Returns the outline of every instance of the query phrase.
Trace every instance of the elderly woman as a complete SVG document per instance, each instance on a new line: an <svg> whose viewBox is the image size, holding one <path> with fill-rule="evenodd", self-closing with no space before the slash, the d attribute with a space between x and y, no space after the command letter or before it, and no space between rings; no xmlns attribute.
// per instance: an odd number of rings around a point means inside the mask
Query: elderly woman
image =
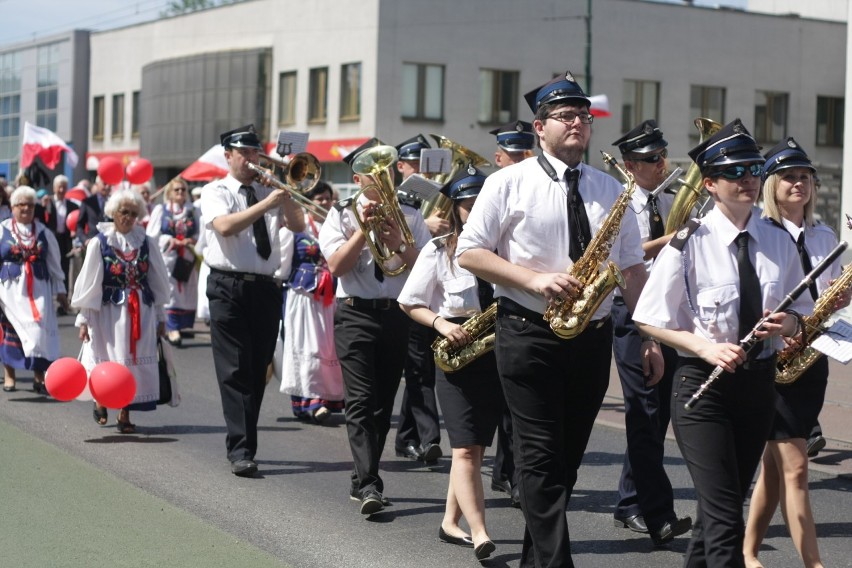
<svg viewBox="0 0 852 568"><path fill-rule="evenodd" d="M91 367L106 361L117 362L129 368L136 380L136 394L131 404L120 411L116 421L120 433L135 433L135 425L130 422L130 410L154 410L159 396L157 336L163 332L164 314L162 308L169 298L168 272L156 242L146 236L144 229L135 222L146 213L145 202L137 192L125 189L113 193L105 205L105 214L115 221L98 223L98 234L88 242L84 263L75 285L72 306L80 310L76 321L80 338L84 343L84 365ZM107 409L95 401L93 415L96 422L103 425L107 422Z"/></svg>
<svg viewBox="0 0 852 568"><path fill-rule="evenodd" d="M158 240L159 249L162 253L170 275L170 297L166 309L167 318L166 322L167 338L170 343L177 346L181 344L180 329L191 329L194 325L198 296L198 271L196 267L194 247L198 234L199 227L196 216L196 211L188 197L188 183L179 177L175 177L167 186L165 190L164 203L156 206L153 210L146 230L148 235Z"/></svg>
<svg viewBox="0 0 852 568"><path fill-rule="evenodd" d="M14 191L11 198L12 217L0 223L0 327L1 332L0 355L4 364L4 392L16 391L15 369L28 369L34 372L33 391L45 395L44 374L50 363L59 357L60 351L56 310L53 304L53 296L64 308L67 301L63 274L60 264L58 243L52 233L40 222L34 219L36 192L32 187L22 186Z"/></svg>

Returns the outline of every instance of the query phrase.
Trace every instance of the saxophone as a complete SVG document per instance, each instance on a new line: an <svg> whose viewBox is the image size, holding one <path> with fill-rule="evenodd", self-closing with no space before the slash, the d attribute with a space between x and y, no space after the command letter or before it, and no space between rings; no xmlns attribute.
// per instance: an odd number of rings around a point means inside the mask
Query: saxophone
<svg viewBox="0 0 852 568"><path fill-rule="evenodd" d="M494 302L484 311L471 317L460 325L474 338L472 342L460 348L453 348L446 337L438 337L432 344L435 364L446 373L454 372L464 367L479 357L493 350L495 342L495 329L497 309L497 302Z"/></svg>
<svg viewBox="0 0 852 568"><path fill-rule="evenodd" d="M625 282L620 270L613 261L609 261L602 271L602 266L609 256L612 245L620 230L623 217L631 199L635 186L634 177L623 169L610 154L601 151L604 161L619 172L626 182L626 187L613 205L602 225L589 244L585 252L569 270L570 275L580 281L581 289L579 297L575 299L569 298L559 303L554 302L548 305L543 318L549 322L551 328L560 338L569 339L578 336L591 321L591 317L606 297L616 286L625 287Z"/></svg>
<svg viewBox="0 0 852 568"><path fill-rule="evenodd" d="M823 355L809 345L824 332L824 323L834 311L834 306L838 298L845 293L852 283L852 265L847 265L837 279L816 299L813 315L802 317L804 326L801 344L787 347L779 354L777 364L775 382L781 384L789 384L794 382Z"/></svg>

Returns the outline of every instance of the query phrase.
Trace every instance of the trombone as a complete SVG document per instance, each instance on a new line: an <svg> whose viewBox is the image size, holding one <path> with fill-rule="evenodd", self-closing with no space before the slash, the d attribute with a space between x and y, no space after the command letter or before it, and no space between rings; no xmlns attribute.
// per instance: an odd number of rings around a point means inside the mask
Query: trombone
<svg viewBox="0 0 852 568"><path fill-rule="evenodd" d="M273 169L268 169L252 163L246 164L250 169L258 174L258 178L261 183L288 191L293 199L307 212L320 221L325 221L329 211L315 203L305 195L318 183L321 173L321 166L316 157L311 154L304 152L295 155L288 164L277 158L261 153L260 158L272 164ZM275 175L274 167L280 167L284 173L284 182Z"/></svg>

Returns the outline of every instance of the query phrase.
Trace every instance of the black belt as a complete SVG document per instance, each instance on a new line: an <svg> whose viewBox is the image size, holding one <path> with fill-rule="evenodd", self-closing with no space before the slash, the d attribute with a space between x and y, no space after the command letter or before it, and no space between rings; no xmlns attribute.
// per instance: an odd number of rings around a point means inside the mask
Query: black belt
<svg viewBox="0 0 852 568"><path fill-rule="evenodd" d="M388 298L372 299L367 299L356 297L347 297L345 298L339 298L338 301L348 306L358 309L387 310L399 306L396 300Z"/></svg>
<svg viewBox="0 0 852 568"><path fill-rule="evenodd" d="M762 359L757 359L747 360L741 367L737 367L748 371L759 372L767 372L776 368L777 360L777 353ZM715 366L697 357L682 357L682 362L691 366L703 367L711 371Z"/></svg>
<svg viewBox="0 0 852 568"><path fill-rule="evenodd" d="M265 282L277 282L273 276L261 274L241 272L223 270L221 269L210 267L211 273L229 277L239 280L250 282L256 281Z"/></svg>
<svg viewBox="0 0 852 568"><path fill-rule="evenodd" d="M544 319L544 315L535 311L529 309L506 297L500 297L497 301L501 312L507 313L511 316L519 317L541 326L549 328L549 322ZM586 329L598 329L607 324L611 320L608 314L606 317L592 321L587 325Z"/></svg>

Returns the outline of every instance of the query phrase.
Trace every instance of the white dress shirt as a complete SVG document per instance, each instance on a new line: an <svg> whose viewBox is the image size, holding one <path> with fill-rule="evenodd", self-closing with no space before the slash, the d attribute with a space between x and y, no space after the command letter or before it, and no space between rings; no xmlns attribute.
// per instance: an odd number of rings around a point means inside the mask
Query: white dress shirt
<svg viewBox="0 0 852 568"><path fill-rule="evenodd" d="M803 230L805 234L805 248L811 261L811 266L816 266L838 244L838 240L833 230L826 225L818 224L813 226L797 227L791 222L786 219L782 218L782 224L796 243ZM833 263L817 278L816 283L818 294L822 294L830 285L830 281L839 277L841 270L839 259Z"/></svg>

